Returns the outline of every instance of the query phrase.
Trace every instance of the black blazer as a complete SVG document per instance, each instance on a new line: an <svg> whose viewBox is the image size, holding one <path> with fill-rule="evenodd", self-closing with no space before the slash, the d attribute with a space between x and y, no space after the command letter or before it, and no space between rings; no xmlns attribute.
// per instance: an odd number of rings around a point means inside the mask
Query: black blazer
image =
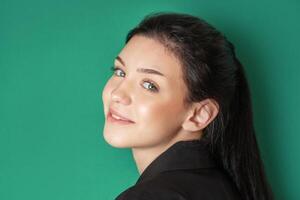
<svg viewBox="0 0 300 200"><path fill-rule="evenodd" d="M161 154L148 165L134 185L123 192L116 197L116 200L240 200L239 192L227 174L219 168L210 155L202 140L191 140L187 141L178 141Z"/></svg>

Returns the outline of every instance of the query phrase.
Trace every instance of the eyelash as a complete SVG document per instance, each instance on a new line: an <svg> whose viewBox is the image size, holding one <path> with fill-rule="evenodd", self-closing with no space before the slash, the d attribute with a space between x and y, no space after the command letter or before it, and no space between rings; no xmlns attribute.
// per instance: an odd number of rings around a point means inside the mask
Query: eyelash
<svg viewBox="0 0 300 200"><path fill-rule="evenodd" d="M151 92L158 92L158 89L152 81L148 80L144 81L150 83L151 87L153 87L153 89L147 89ZM115 72L115 71L119 70L124 71L118 67L111 67L111 69L110 67L111 71Z"/></svg>

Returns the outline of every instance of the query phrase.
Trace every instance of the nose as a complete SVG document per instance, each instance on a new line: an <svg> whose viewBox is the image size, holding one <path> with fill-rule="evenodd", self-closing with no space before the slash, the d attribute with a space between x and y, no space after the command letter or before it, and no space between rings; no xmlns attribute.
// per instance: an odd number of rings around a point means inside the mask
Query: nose
<svg viewBox="0 0 300 200"><path fill-rule="evenodd" d="M120 103L125 104L125 105L130 103L129 88L124 83L120 83L113 91L112 89L111 96L112 101Z"/></svg>

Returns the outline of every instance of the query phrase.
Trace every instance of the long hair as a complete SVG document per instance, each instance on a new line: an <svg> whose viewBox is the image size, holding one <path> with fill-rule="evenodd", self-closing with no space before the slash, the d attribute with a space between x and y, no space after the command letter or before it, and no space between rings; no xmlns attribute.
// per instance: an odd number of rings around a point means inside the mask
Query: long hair
<svg viewBox="0 0 300 200"><path fill-rule="evenodd" d="M202 19L188 14L171 12L157 12L146 15L142 21L127 33L125 44L135 35L141 35L159 41L171 52L176 56L181 63L184 81L188 89L188 93L184 98L185 105L203 100L207 98L213 98L219 105L219 111L217 115L211 123L203 129L203 135L202 139L206 141L212 155L220 166L230 177L238 189L242 198L246 200L267 200L274 199L270 185L268 184L264 168L254 130L251 97L245 73L242 65L235 55L234 45L221 33L212 26Z"/></svg>

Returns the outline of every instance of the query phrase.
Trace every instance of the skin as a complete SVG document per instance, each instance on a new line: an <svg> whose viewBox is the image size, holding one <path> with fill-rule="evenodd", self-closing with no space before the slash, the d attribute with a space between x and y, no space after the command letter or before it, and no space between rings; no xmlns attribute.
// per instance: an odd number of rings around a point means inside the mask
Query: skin
<svg viewBox="0 0 300 200"><path fill-rule="evenodd" d="M114 147L121 148L131 148L140 175L150 163L164 151L177 141L186 140L200 139L202 135L202 131L214 118L218 112L218 105L213 99L206 99L200 102L193 103L188 108L184 107L183 102L184 97L187 93L187 88L183 81L180 61L159 42L153 39L138 35L134 35L131 39L125 46L118 55L122 60L126 66L123 65L119 60L115 60L115 67L121 68L114 72L106 84L102 92L102 98L104 109L104 113L106 118L103 133L104 138L107 143ZM107 116L110 107L122 114L134 122L134 123L126 125L118 124L107 121ZM136 72L137 68L150 68L160 72L165 76ZM158 91L153 88L156 87Z"/></svg>

